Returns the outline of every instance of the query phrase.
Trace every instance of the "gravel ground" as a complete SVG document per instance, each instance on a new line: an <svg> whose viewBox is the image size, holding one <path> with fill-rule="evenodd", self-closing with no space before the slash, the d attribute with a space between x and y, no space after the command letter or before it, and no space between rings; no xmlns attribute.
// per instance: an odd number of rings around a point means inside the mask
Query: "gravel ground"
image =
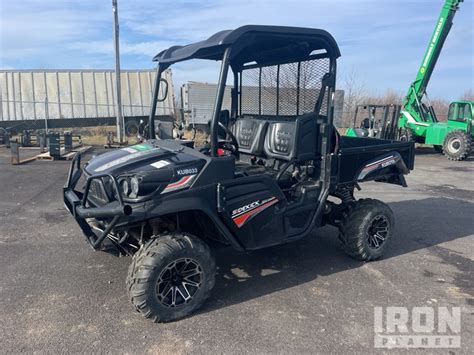
<svg viewBox="0 0 474 355"><path fill-rule="evenodd" d="M40 161L13 167L8 162L9 152L0 147L0 337L0 353L35 352L55 353L59 352L182 353L196 352L201 353L271 353L358 353L377 352L374 348L374 306L448 306L461 307L461 349L452 349L454 353L474 353L473 320L474 290L473 286L474 176L474 158L461 162L451 162L427 149L418 152L415 169L408 177L408 188L373 183L363 184L358 196L377 198L389 203L396 216L396 233L392 244L383 260L370 263L357 262L347 257L340 248L336 230L330 227L315 230L312 236L295 243L249 253L240 253L226 248L215 253L219 268L214 292L201 310L192 317L170 324L154 324L142 318L130 305L125 288L125 276L130 260L92 251L85 242L77 225L62 207L61 194L69 163Z"/></svg>

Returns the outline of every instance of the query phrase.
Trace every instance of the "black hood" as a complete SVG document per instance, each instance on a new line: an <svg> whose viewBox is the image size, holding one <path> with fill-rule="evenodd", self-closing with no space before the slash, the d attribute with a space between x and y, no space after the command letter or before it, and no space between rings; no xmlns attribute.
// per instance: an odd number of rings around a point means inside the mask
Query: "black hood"
<svg viewBox="0 0 474 355"><path fill-rule="evenodd" d="M109 173L115 174L125 170L130 171L139 168L143 170L145 166L159 162L161 159L168 158L175 155L175 153L167 149L160 148L159 146L152 142L148 143L144 143L104 153L95 157L89 161L85 168L86 173L89 175L93 175Z"/></svg>

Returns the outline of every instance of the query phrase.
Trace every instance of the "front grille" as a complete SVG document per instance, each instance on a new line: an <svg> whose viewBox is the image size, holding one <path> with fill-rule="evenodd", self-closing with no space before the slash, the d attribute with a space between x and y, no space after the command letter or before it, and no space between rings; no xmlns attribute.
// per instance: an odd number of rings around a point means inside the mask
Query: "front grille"
<svg viewBox="0 0 474 355"><path fill-rule="evenodd" d="M95 205L103 205L110 201L105 191L102 180L96 179L95 179L91 181L88 197L89 202L93 203Z"/></svg>

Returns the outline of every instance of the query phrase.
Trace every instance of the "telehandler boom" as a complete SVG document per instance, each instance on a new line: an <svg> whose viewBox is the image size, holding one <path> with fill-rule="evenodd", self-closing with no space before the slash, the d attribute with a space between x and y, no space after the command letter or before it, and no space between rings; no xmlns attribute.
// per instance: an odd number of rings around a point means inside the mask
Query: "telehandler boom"
<svg viewBox="0 0 474 355"><path fill-rule="evenodd" d="M438 122L435 112L431 104L427 106L423 101L423 97L426 96L426 89L442 49L453 23L453 19L462 0L446 0L443 6L428 46L415 79L411 84L405 97L399 121L400 135L400 140L413 140L420 143L432 144L436 150L444 153L450 160L463 160L468 156L471 150L473 130L474 101L456 101L451 103L447 122Z"/></svg>

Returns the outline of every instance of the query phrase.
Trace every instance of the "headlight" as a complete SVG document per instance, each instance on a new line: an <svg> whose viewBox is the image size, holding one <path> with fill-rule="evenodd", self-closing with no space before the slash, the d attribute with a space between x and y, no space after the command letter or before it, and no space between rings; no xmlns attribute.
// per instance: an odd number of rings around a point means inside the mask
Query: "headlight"
<svg viewBox="0 0 474 355"><path fill-rule="evenodd" d="M121 191L121 195L126 198L128 197L131 198L136 198L138 197L139 189L139 185L142 179L135 176L124 176L118 178L118 182L119 188Z"/></svg>
<svg viewBox="0 0 474 355"><path fill-rule="evenodd" d="M133 176L130 180L131 195L132 197L136 197L138 196L139 188L139 182L137 177Z"/></svg>
<svg viewBox="0 0 474 355"><path fill-rule="evenodd" d="M128 196L130 193L130 185L127 179L124 179L120 181L120 186L122 190L122 192L124 196Z"/></svg>

